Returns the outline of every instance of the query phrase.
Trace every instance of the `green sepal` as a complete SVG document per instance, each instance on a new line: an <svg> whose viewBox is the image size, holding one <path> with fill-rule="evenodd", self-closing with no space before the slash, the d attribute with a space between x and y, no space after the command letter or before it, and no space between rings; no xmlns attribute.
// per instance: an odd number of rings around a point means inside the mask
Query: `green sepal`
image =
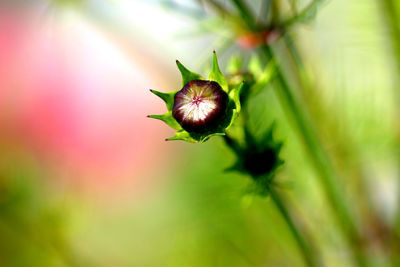
<svg viewBox="0 0 400 267"><path fill-rule="evenodd" d="M251 93L249 90L248 94L251 94L250 93L254 95L258 93L268 85L271 81L275 74L276 68L276 64L274 61L270 61L268 64L263 67L258 57L255 56L250 59L249 65L249 69L250 71L253 75L255 82L251 87Z"/></svg>
<svg viewBox="0 0 400 267"><path fill-rule="evenodd" d="M236 87L231 90L230 90L229 94L229 98L235 103L235 109L238 114L241 110L240 95L242 90L244 86L244 82L243 82L238 86Z"/></svg>
<svg viewBox="0 0 400 267"><path fill-rule="evenodd" d="M257 77L261 75L263 70L262 65L258 56L257 55L253 55L250 59L248 66L248 70L256 77Z"/></svg>
<svg viewBox="0 0 400 267"><path fill-rule="evenodd" d="M219 67L217 56L215 50L213 53L213 57L212 68L211 72L209 75L209 80L217 82L222 88L226 93L229 93L229 90L227 81L221 71Z"/></svg>
<svg viewBox="0 0 400 267"><path fill-rule="evenodd" d="M201 75L198 74L193 72L188 69L182 64L177 60L176 59L176 63L179 70L181 74L182 78L182 86L184 86L189 82L193 80L197 80L202 79Z"/></svg>
<svg viewBox="0 0 400 267"><path fill-rule="evenodd" d="M236 155L237 159L235 163L230 167L225 170L227 171L234 171L249 175L252 179L254 183L252 185L252 192L260 195L267 195L269 191L278 170L285 162L280 158L280 154L283 143L276 140L273 135L275 124L273 123L263 134L260 138L256 138L247 127L244 127L243 132L243 142L241 143L237 140L227 137L228 141L228 145ZM268 167L264 169L267 165Z"/></svg>
<svg viewBox="0 0 400 267"><path fill-rule="evenodd" d="M164 140L168 141L172 141L181 140L186 141L191 143L195 143L199 141L195 139L186 131L184 130L180 130L176 132L175 135Z"/></svg>
<svg viewBox="0 0 400 267"><path fill-rule="evenodd" d="M162 92L152 89L150 89L151 92L162 99L165 103L167 107L168 110L172 110L174 103L174 97L176 93L177 92L173 92L167 93Z"/></svg>
<svg viewBox="0 0 400 267"><path fill-rule="evenodd" d="M267 65L266 65L264 69L255 77L257 82L256 83L254 86L255 87L254 91L256 92L264 88L272 79L275 73L276 67L276 65L274 61L272 61Z"/></svg>
<svg viewBox="0 0 400 267"><path fill-rule="evenodd" d="M229 129L235 121L237 117L238 117L241 110L240 96L242 88L243 88L244 84L243 81L240 85L231 89L228 94L230 103L233 103L233 108L231 116L229 123L226 128L227 129Z"/></svg>
<svg viewBox="0 0 400 267"><path fill-rule="evenodd" d="M210 138L214 136L222 136L227 135L223 132L215 132L217 133L212 133L202 136L202 139L201 137L200 142L204 142L208 140Z"/></svg>
<svg viewBox="0 0 400 267"><path fill-rule="evenodd" d="M148 115L149 118L157 119L162 121L164 122L172 128L176 130L182 130L182 128L177 121L173 118L172 113L171 111L168 112L164 114L157 115Z"/></svg>
<svg viewBox="0 0 400 267"><path fill-rule="evenodd" d="M171 137L166 139L168 141L172 141L181 140L193 143L202 143L206 141L210 138L214 136L222 136L226 134L223 132L210 133L202 134L190 133L184 130L178 130L175 135Z"/></svg>
<svg viewBox="0 0 400 267"><path fill-rule="evenodd" d="M260 144L262 144L262 147L271 147L279 154L284 144L282 141L279 141L275 140L274 136L274 132L276 128L276 122L273 122L269 128L265 131L261 138L258 142ZM251 133L247 133L250 137L254 139L254 137L251 137Z"/></svg>

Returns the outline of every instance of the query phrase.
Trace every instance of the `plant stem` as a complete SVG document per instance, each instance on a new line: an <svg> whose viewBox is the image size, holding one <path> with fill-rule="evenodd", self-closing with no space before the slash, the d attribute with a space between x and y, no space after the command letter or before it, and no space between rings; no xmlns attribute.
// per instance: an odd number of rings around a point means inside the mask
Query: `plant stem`
<svg viewBox="0 0 400 267"><path fill-rule="evenodd" d="M282 22L282 25L286 28L287 28L295 24L300 21L304 20L313 13L316 13L316 11L319 6L324 0L315 0L312 2L298 14L293 17L288 19L288 20Z"/></svg>
<svg viewBox="0 0 400 267"><path fill-rule="evenodd" d="M251 11L247 4L242 1L244 0L231 0L232 2L236 7L243 19L250 28L250 29L254 29L255 23L254 16Z"/></svg>
<svg viewBox="0 0 400 267"><path fill-rule="evenodd" d="M282 216L296 242L297 243L302 255L307 266L314 267L321 266L315 257L316 253L312 251L310 246L304 238L300 232L290 214L286 205L277 192L272 188L270 190L270 195L273 202Z"/></svg>
<svg viewBox="0 0 400 267"><path fill-rule="evenodd" d="M377 0L381 6L382 11L384 14L383 19L389 30L393 52L397 59L400 59L400 27L399 20L400 20L396 5L394 1L392 0ZM397 72L400 72L400 62L396 60L395 65L396 63Z"/></svg>
<svg viewBox="0 0 400 267"><path fill-rule="evenodd" d="M279 96L289 112L292 119L303 141L307 154L308 154L315 169L319 175L321 183L329 204L337 222L351 250L352 255L356 263L361 267L368 266L363 254L362 245L363 241L354 221L350 207L349 207L342 190L338 183L337 175L332 166L329 158L319 141L313 126L309 120L300 104L293 93L278 64L276 65L276 79L280 86L280 90L278 90ZM293 18L283 23L285 26L289 26L302 19L318 7L322 0L315 0L302 12ZM250 13L246 11L250 10L242 0L231 0L243 16L244 20L250 29L254 28L252 22L255 20L249 19ZM274 53L268 45L264 45L259 48L267 59L274 59Z"/></svg>
<svg viewBox="0 0 400 267"><path fill-rule="evenodd" d="M384 28L390 30L388 35L392 48L392 54L390 54L390 60L395 59L393 62L395 67L393 75L394 75L394 84L393 88L397 103L400 102L400 91L398 87L400 71L400 16L395 1L391 0L377 0L381 8L382 17L384 24ZM400 207L396 208L393 227L391 235L391 258L393 266L399 266L400 262L400 256L398 253L400 246ZM397 124L395 130L397 138L396 143L397 148L396 157L397 162L400 163L400 129L399 124ZM398 184L397 203L400 203L400 168L397 168L398 178ZM395 112L399 117L400 113L400 110L397 104Z"/></svg>
<svg viewBox="0 0 400 267"><path fill-rule="evenodd" d="M382 18L385 24L385 28L389 29L389 36L393 52L394 58L395 58L394 62L395 66L394 77L396 77L394 81L396 85L393 89L397 101L400 102L400 91L397 85L400 80L399 78L400 72L400 19L395 2L391 0L378 0L381 6L382 14ZM396 222L396 226L400 232L400 208L398 208L395 215ZM400 136L400 130L397 126L397 136ZM396 155L399 162L400 160L400 152ZM400 109L397 107L396 113L400 114ZM400 145L400 140L397 140L398 148ZM398 194L398 202L400 202L400 194ZM400 190L400 176L399 178L399 192Z"/></svg>
<svg viewBox="0 0 400 267"><path fill-rule="evenodd" d="M367 266L367 262L363 256L361 248L362 240L357 228L352 217L351 211L345 200L344 194L338 184L337 176L326 153L318 140L314 129L311 123L306 116L300 104L293 94L290 87L277 63L276 72L276 79L280 86L278 92L282 102L286 105L302 139L306 150L318 174L329 203L341 230L344 234L346 240L352 249L353 257L359 266ZM265 45L260 48L262 53L269 59L274 58L273 52L270 47Z"/></svg>
<svg viewBox="0 0 400 267"><path fill-rule="evenodd" d="M351 192L356 200L358 210L360 211L361 219L364 223L364 234L368 236L372 243L379 244L383 252L388 253L390 250L390 245L387 238L394 236L390 228L377 212L377 208L371 197L368 193L368 187L366 183L366 179L361 169L357 164L353 166L352 165L354 177L353 179L357 182L353 186L354 190ZM296 44L291 37L289 33L285 33L284 39L288 52L293 59L300 75L299 76L300 83L302 87L315 92L317 91L316 85L311 80L305 68L304 62ZM350 155L356 161L360 160L357 150L354 146L354 141L351 136L345 133L339 133L332 127L330 127L329 131L335 140L346 140L346 143L341 145L339 149L341 152ZM325 114L328 114L329 110L324 110L324 104L315 99L311 105L319 107L317 108ZM341 161L346 160L340 157L337 159ZM313 97L306 94L306 97Z"/></svg>

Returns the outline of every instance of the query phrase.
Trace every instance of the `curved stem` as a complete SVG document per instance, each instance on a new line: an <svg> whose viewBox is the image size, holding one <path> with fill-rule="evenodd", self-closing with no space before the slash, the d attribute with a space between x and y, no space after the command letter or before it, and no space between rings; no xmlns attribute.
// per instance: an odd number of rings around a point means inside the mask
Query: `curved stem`
<svg viewBox="0 0 400 267"><path fill-rule="evenodd" d="M282 22L282 26L283 24L284 28L287 28L295 24L300 21L305 20L308 16L309 18L310 14L315 13L320 4L324 1L322 0L315 0L312 2L306 7L298 14L292 17L287 20Z"/></svg>
<svg viewBox="0 0 400 267"><path fill-rule="evenodd" d="M339 179L337 179L336 174L326 153L322 147L318 139L314 129L311 123L306 116L300 104L293 94L290 87L277 63L276 72L276 79L280 86L278 91L280 99L287 108L294 123L302 139L307 153L319 176L322 186L337 222L352 250L354 258L359 266L368 266L361 249L362 239L353 219L352 213L346 201L343 193L338 184ZM272 50L267 46L261 46L261 50L267 58L274 58Z"/></svg>
<svg viewBox="0 0 400 267"><path fill-rule="evenodd" d="M316 253L312 251L311 247L307 241L306 241L296 225L288 210L285 203L281 198L279 194L271 187L270 194L271 198L276 207L282 216L290 231L299 247L301 253L306 264L311 267L316 267L321 265L315 257Z"/></svg>
<svg viewBox="0 0 400 267"><path fill-rule="evenodd" d="M381 217L377 212L377 208L373 200L368 192L368 186L366 183L366 177L358 164L352 166L355 184L353 187L352 194L353 194L363 223L364 233L376 246L379 245L381 250L387 254L390 250L390 245L387 238L394 235L391 231L390 227ZM315 92L322 88L317 88L315 83L311 81L310 77L303 62L304 61L298 47L290 35L290 33L287 33L283 38L289 54L292 58L295 64L297 69L300 74L298 78L303 89L307 88L307 89ZM346 140L344 144L339 147L339 149L342 153L349 154L356 161L360 160L359 154L350 135L346 132L338 133L332 126L329 131L334 139L342 140ZM330 111L324 110L324 106L317 98L310 104L314 106L319 106L316 108L326 114ZM343 162L347 159L344 159L338 156L338 160ZM308 94L304 97L310 97Z"/></svg>

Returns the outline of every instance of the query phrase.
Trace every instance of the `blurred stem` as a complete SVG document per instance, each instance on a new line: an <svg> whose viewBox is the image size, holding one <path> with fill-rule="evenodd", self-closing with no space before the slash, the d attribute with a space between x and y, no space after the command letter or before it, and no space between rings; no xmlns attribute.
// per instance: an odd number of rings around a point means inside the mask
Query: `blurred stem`
<svg viewBox="0 0 400 267"><path fill-rule="evenodd" d="M280 20L280 2L278 1L272 1L271 6L271 23L272 25L276 25L279 24Z"/></svg>
<svg viewBox="0 0 400 267"><path fill-rule="evenodd" d="M218 14L222 16L229 15L229 11L220 3L214 0L198 0L198 1L202 3L204 1L204 2L209 4Z"/></svg>
<svg viewBox="0 0 400 267"><path fill-rule="evenodd" d="M358 165L354 165L353 167L355 174L356 185L354 186L355 192L353 190L354 199L357 199L358 208L361 214L361 219L364 223L364 232L363 234L368 236L367 238L379 245L384 253L390 253L391 248L388 239L394 236L390 228L387 224L379 215L373 201L368 193L368 187L361 169ZM307 88L311 91L317 92L317 89L315 85L311 80L306 70L300 53L295 43L292 39L289 33L284 36L284 40L289 53L293 59L300 74L299 80L303 88ZM354 146L354 142L350 136L344 133L340 134L334 129L329 129L330 132L335 140L346 140L346 143L339 148L342 153L349 154L359 160L359 155L357 155L357 150ZM316 105L322 101L314 101L313 105L316 104ZM322 112L327 113L324 109ZM308 94L306 97L310 97Z"/></svg>
<svg viewBox="0 0 400 267"><path fill-rule="evenodd" d="M248 5L242 0L231 0L232 2L236 7L243 19L246 23L250 29L254 29L255 25L254 16L251 11Z"/></svg>
<svg viewBox="0 0 400 267"><path fill-rule="evenodd" d="M395 66L394 77L395 77L394 96L396 97L397 103L400 103L400 91L398 87L398 84L400 81L400 22L399 11L394 0L377 0L381 8L382 14L382 18L385 24L385 28L388 28L390 32L389 36L395 60L394 61ZM398 206L396 211L394 225L393 233L391 233L392 259L393 266L399 266L400 262L400 257L398 253L400 246L400 206ZM397 160L400 164L400 127L397 123L396 133L397 139ZM400 176L398 176L398 188L397 203L400 203ZM396 104L397 109L396 112L399 117L400 114L400 110ZM398 168L398 175L400 175L400 168Z"/></svg>
<svg viewBox="0 0 400 267"><path fill-rule="evenodd" d="M295 241L305 262L306 266L313 267L322 266L318 260L317 256L318 254L301 233L301 231L297 225L289 212L290 209L273 186L271 186L268 191L270 194L272 200L281 215L288 227L291 234L292 234ZM238 157L242 157L242 149L237 141L233 138L227 134L223 136L225 143ZM245 135L248 134L249 120L249 115L247 107L249 102L244 102L244 103L241 115L242 121L241 127L244 129ZM258 177L253 177L254 182Z"/></svg>
<svg viewBox="0 0 400 267"><path fill-rule="evenodd" d="M383 18L390 31L390 33L391 41L394 53L397 59L395 63L396 63L397 73L400 73L400 20L398 16L397 9L395 2L392 0L376 0L380 3L383 13Z"/></svg>
<svg viewBox="0 0 400 267"><path fill-rule="evenodd" d="M260 9L259 12L257 19L257 23L259 24L263 22L263 21L267 19L269 12L269 11L271 7L271 1L273 0L263 0L261 3Z"/></svg>
<svg viewBox="0 0 400 267"><path fill-rule="evenodd" d="M303 141L306 150L316 171L319 175L321 183L329 204L346 241L351 249L352 255L356 263L361 267L368 266L367 262L363 254L362 245L363 241L352 216L352 213L344 194L338 183L341 179L337 179L337 175L332 166L329 158L318 139L312 124L306 115L304 110L292 91L278 64L276 66L276 79L280 87L278 91L281 100L288 110ZM284 22L284 26L289 26L307 17L310 13L314 12L318 6L323 0L315 0L298 15ZM252 15L247 7L242 0L231 0L242 15L249 28L253 29L253 20L247 17ZM265 55L267 59L275 59L272 49L267 45L263 45L258 49ZM279 14L278 10L272 10L273 14L272 23L274 23L274 16ZM272 8L277 7L278 1L272 1Z"/></svg>
<svg viewBox="0 0 400 267"><path fill-rule="evenodd" d="M282 25L286 28L287 28L293 25L299 21L305 20L311 13L316 13L316 10L318 7L324 0L314 0L306 7L299 13L285 21L283 21Z"/></svg>
<svg viewBox="0 0 400 267"><path fill-rule="evenodd" d="M295 0L288 0L290 6L291 12L297 15L298 14L297 1Z"/></svg>
<svg viewBox="0 0 400 267"><path fill-rule="evenodd" d="M396 84L400 81L399 77L400 73L400 20L399 15L397 11L395 2L391 0L378 0L380 4L383 15L382 17L386 25L390 31L389 35L393 51L395 58L394 62L396 69L394 75ZM396 215L396 223L399 232L400 230L400 207L397 208ZM397 85L396 85L394 89L397 100L400 104L400 91ZM397 129L397 135L400 139L400 129ZM397 154L398 159L400 162L400 150ZM398 203L400 203L400 194L398 194ZM398 183L400 192L400 176ZM398 147L400 147L400 140L398 140ZM397 109L397 113L400 114L400 109Z"/></svg>
<svg viewBox="0 0 400 267"><path fill-rule="evenodd" d="M272 200L288 227L296 242L307 265L307 266L314 267L320 266L320 265L315 257L317 253L313 252L309 244L304 238L296 225L287 208L285 203L280 196L275 190L272 186L270 190L270 195Z"/></svg>
<svg viewBox="0 0 400 267"><path fill-rule="evenodd" d="M278 64L276 65L276 79L280 86L278 91L280 99L287 108L300 135L303 140L305 148L318 174L329 203L341 230L343 232L347 242L351 248L355 260L359 266L367 266L367 263L363 255L361 247L362 239L354 222L351 211L345 200L345 197L341 189L338 185L338 181L337 176L331 165L329 158L318 140L314 129L311 123L305 115L305 111L293 94L290 87L283 74ZM260 49L268 59L274 58L273 52L269 46L264 45Z"/></svg>

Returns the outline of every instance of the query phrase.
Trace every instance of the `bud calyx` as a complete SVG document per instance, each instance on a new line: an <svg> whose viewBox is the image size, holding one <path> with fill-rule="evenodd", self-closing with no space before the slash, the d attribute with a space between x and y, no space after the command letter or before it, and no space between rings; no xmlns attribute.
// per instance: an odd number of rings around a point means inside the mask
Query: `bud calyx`
<svg viewBox="0 0 400 267"><path fill-rule="evenodd" d="M207 80L202 78L199 74L193 73L177 61L177 65L182 75L183 87L180 91L165 93L153 90L151 92L163 99L167 106L168 112L161 115L150 115L149 117L161 120L177 130L176 135L166 140L182 140L192 142L203 142L215 135L225 135L225 132L231 125L240 112L240 107L239 94L243 84L230 87L219 69L217 58L215 53L214 53L212 70Z"/></svg>

